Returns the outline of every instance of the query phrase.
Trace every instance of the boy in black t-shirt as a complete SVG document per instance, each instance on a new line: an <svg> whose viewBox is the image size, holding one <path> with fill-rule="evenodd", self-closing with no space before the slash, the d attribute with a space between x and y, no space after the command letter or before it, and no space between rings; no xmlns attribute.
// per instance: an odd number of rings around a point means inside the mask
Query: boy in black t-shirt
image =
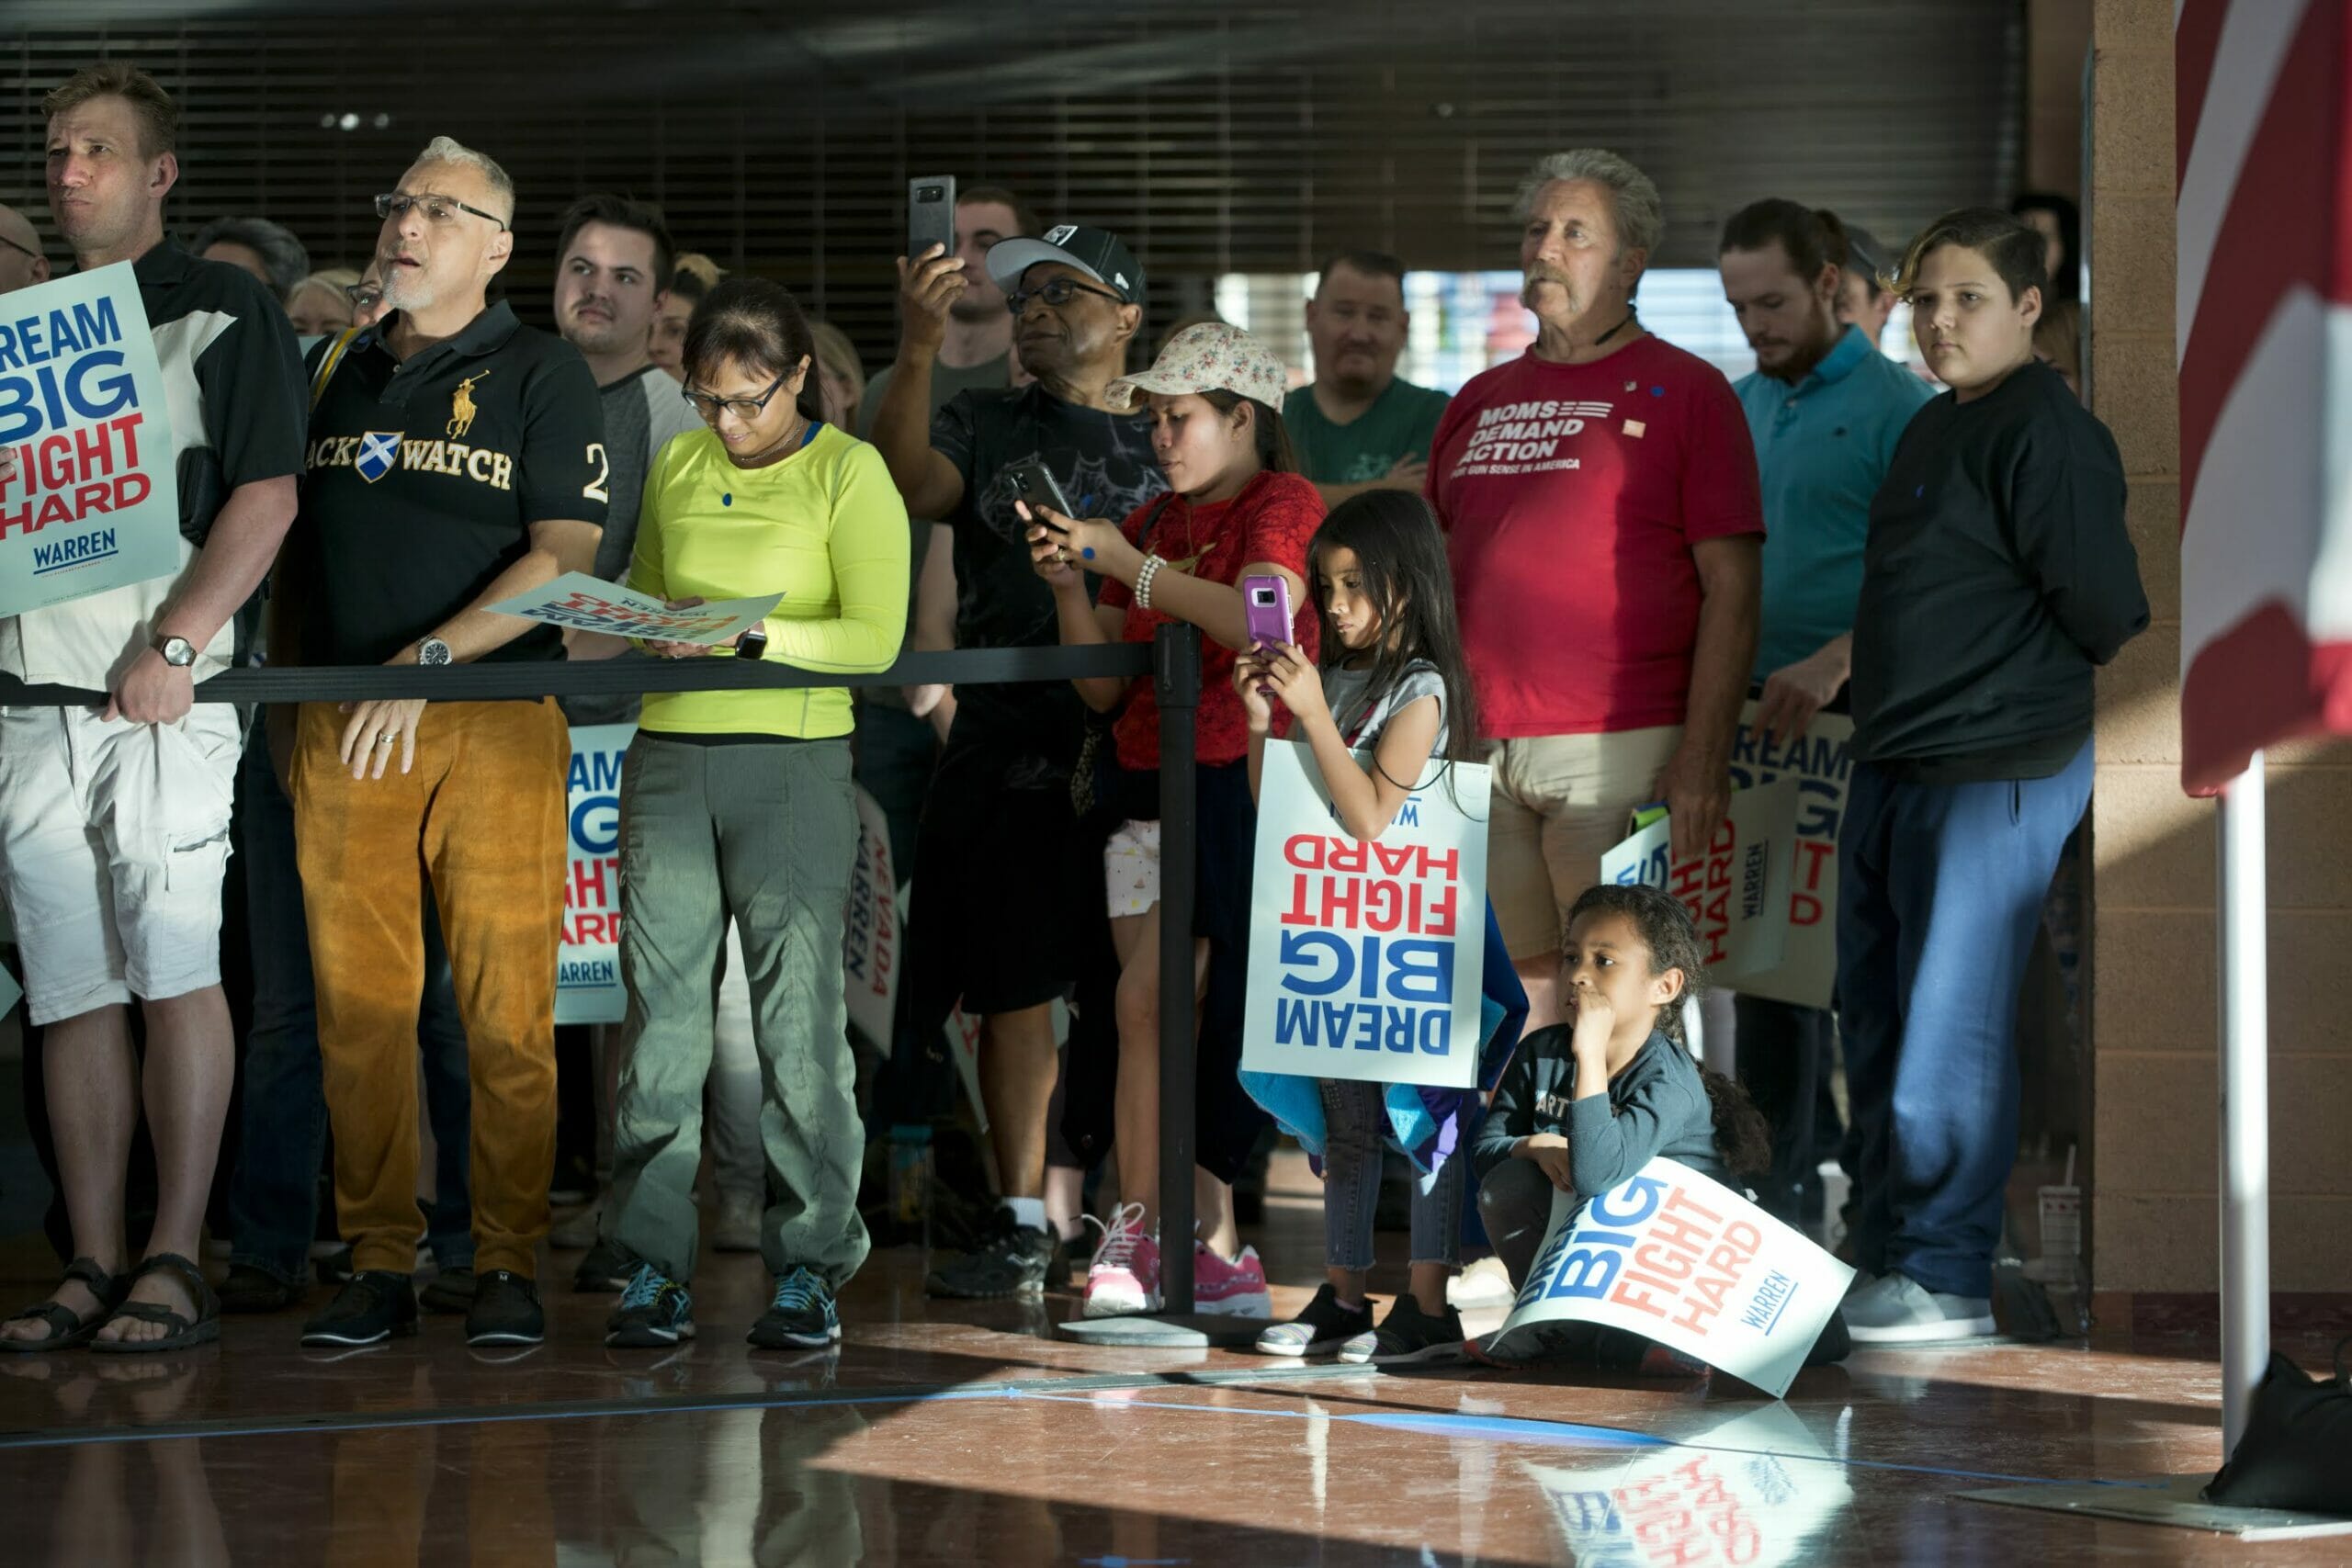
<svg viewBox="0 0 2352 1568"><path fill-rule="evenodd" d="M2019 1084L2012 1029L2025 967L2059 853L2088 801L2094 675L2150 617L2124 520L2125 486L2115 442L2031 347L2044 285L2041 236L2008 215L1981 209L1947 214L1914 242L1900 276L1927 364L1952 389L1924 406L1905 431L1872 508L1853 645L1854 766L1839 841L1838 993L1854 1120L1859 1134L1857 1263L1877 1278L1850 1296L1846 1311L1857 1343L1907 1343L1991 1334L1991 1261L2017 1146Z"/></svg>

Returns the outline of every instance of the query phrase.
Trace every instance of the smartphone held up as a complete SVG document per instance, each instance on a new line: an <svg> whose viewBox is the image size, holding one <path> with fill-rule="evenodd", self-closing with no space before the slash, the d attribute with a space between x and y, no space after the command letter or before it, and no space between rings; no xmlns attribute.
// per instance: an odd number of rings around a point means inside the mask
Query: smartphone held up
<svg viewBox="0 0 2352 1568"><path fill-rule="evenodd" d="M954 175L920 176L908 182L908 258L920 261L933 247L938 247L943 254L953 254L956 249L955 213L956 202L956 183Z"/></svg>

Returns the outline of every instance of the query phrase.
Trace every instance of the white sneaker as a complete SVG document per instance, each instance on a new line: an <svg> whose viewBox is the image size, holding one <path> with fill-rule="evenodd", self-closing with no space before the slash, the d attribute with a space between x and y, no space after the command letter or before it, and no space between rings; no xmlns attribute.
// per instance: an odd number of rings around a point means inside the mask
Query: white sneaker
<svg viewBox="0 0 2352 1568"><path fill-rule="evenodd" d="M1459 1312L1498 1307L1508 1308L1515 1303L1516 1296L1504 1264L1498 1257L1491 1256L1474 1261L1448 1282L1447 1300Z"/></svg>
<svg viewBox="0 0 2352 1568"><path fill-rule="evenodd" d="M548 1236L549 1247L558 1250L581 1251L593 1247L597 1241L604 1201L601 1197L576 1214L551 1228Z"/></svg>
<svg viewBox="0 0 2352 1568"><path fill-rule="evenodd" d="M1988 1298L1972 1298L1932 1292L1905 1274L1894 1270L1849 1293L1841 1307L1852 1341L1858 1345L1917 1344L1980 1337L1996 1334L1996 1326Z"/></svg>
<svg viewBox="0 0 2352 1568"><path fill-rule="evenodd" d="M718 1219L713 1233L713 1245L717 1250L727 1252L756 1252L760 1250L763 1207L759 1194L721 1191Z"/></svg>

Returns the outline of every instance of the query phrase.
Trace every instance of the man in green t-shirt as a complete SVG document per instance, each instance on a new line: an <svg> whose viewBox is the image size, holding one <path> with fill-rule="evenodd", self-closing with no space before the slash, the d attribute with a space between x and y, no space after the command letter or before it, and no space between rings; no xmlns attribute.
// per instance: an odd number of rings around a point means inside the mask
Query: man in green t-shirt
<svg viewBox="0 0 2352 1568"><path fill-rule="evenodd" d="M1314 358L1315 380L1287 396L1283 412L1305 476L1315 482L1329 506L1372 489L1422 490L1430 442L1448 399L1445 393L1405 381L1395 375L1409 321L1403 297L1403 265L1395 256L1374 251L1351 251L1335 255L1321 268L1315 295L1306 306L1306 323Z"/></svg>

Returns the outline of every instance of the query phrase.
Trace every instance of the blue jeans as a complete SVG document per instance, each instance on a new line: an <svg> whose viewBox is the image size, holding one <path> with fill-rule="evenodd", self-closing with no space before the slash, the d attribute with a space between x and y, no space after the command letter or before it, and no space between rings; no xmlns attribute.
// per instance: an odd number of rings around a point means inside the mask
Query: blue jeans
<svg viewBox="0 0 2352 1568"><path fill-rule="evenodd" d="M303 1281L315 1229L327 1123L310 949L295 849L292 808L270 763L266 722L256 721L243 757L244 859L254 988L253 1021L245 1045L241 1155L230 1193L234 1263L250 1266L290 1285ZM452 978L430 899L425 902L425 976L419 1023L428 1114L436 1144L436 1199L428 1216L428 1244L442 1269L470 1268L473 1258L469 1178L469 1102L466 1037L457 1010Z"/></svg>
<svg viewBox="0 0 2352 1568"><path fill-rule="evenodd" d="M1374 1228L1389 1123L1383 1101L1384 1084L1350 1080L1321 1080L1319 1085L1325 1117L1324 1193L1328 1267L1367 1271L1374 1262ZM1410 1206L1410 1262L1456 1266L1459 1261L1466 1151L1456 1149L1432 1177L1417 1174Z"/></svg>
<svg viewBox="0 0 2352 1568"><path fill-rule="evenodd" d="M2019 1082L2014 1026L2024 973L2062 847L2084 813L2092 782L2092 749L2088 742L2064 770L2051 778L1933 785L1896 778L1871 763L1855 763L1839 840L1838 996L1851 1107L1859 1137L1857 1260L1872 1272L1900 1271L1932 1292L1978 1298L1990 1296L1992 1258L2003 1229L2005 1188L2017 1156Z"/></svg>

